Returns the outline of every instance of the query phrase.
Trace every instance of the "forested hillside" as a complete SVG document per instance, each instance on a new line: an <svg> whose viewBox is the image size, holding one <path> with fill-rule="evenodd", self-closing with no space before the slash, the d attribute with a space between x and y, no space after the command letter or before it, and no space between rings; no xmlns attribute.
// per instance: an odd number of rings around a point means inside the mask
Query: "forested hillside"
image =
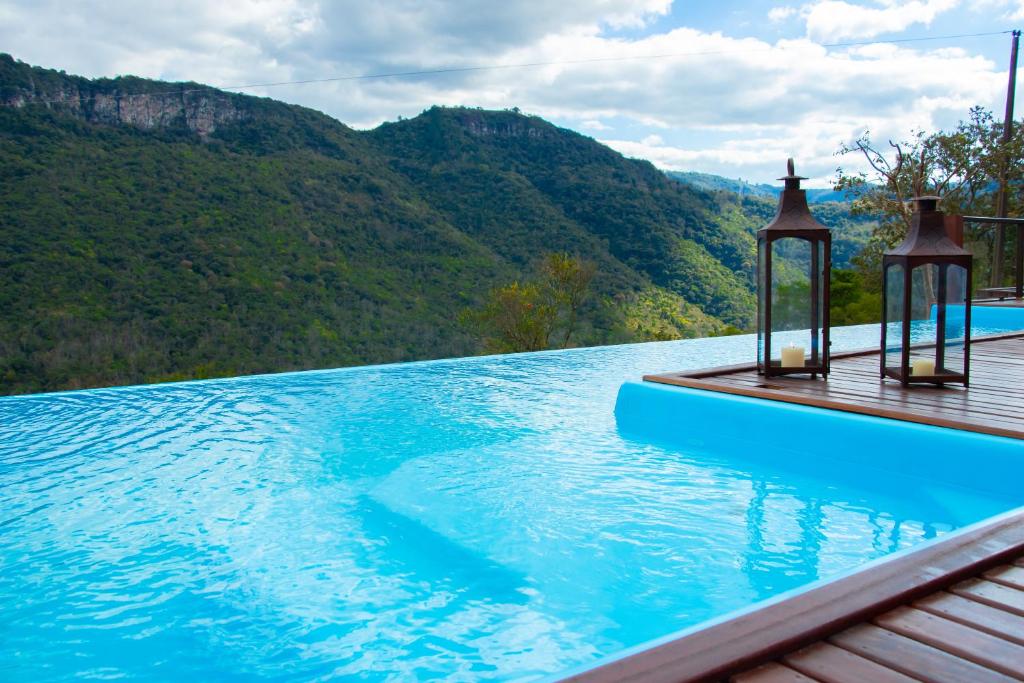
<svg viewBox="0 0 1024 683"><path fill-rule="evenodd" d="M779 197L783 187L781 183L775 185L760 183L752 183L738 179L731 179L711 174L696 172L666 171L667 175L672 178L701 189L712 191L721 190L743 196L749 195L773 200ZM826 202L843 202L847 199L844 192L828 188L821 188L805 187L808 203L815 204Z"/></svg>
<svg viewBox="0 0 1024 683"><path fill-rule="evenodd" d="M516 112L434 108L417 117L361 133L313 110L199 86L127 78L90 80L35 68L0 54L0 394L452 356L480 352L480 340L457 322L457 312L480 303L491 288L525 276L545 252L564 251L597 264L593 294L583 311L578 343L593 344L712 334L750 326L753 317L753 231L771 217L772 204L704 191L673 181L646 162L630 160L584 136Z"/></svg>

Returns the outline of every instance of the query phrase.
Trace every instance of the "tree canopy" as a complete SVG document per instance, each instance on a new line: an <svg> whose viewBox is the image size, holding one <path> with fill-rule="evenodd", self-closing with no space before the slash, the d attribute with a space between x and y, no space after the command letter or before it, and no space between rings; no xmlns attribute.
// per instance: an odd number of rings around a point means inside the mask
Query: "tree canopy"
<svg viewBox="0 0 1024 683"><path fill-rule="evenodd" d="M851 173L840 167L837 171L836 188L850 195L854 213L878 216L880 220L863 251L856 259L865 282L878 287L881 252L898 244L906 236L913 208L911 200L916 196L937 195L941 197L940 208L950 214L995 216L1000 174L1005 169L1009 190L1007 194L1009 215L1019 215L1024 205L1024 131L1020 122L1014 125L1014 133L1007 144L1002 141L1003 124L984 108L972 108L968 117L951 130L934 132L917 131L907 139L880 144L867 132L851 144L842 146L838 154L862 156L867 162L871 171ZM975 254L985 272L998 232L990 229L976 237Z"/></svg>

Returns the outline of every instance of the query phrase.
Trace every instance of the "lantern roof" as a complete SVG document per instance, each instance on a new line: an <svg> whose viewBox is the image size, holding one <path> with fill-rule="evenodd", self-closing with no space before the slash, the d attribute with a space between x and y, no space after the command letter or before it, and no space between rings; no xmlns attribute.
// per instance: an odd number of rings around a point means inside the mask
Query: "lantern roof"
<svg viewBox="0 0 1024 683"><path fill-rule="evenodd" d="M795 174L793 158L787 160L787 175L778 179L785 181L785 186L779 198L778 208L775 216L771 222L758 232L772 231L798 231L829 232L828 228L821 224L812 216L807 202L806 191L800 188L800 181L807 178Z"/></svg>
<svg viewBox="0 0 1024 683"><path fill-rule="evenodd" d="M941 197L928 195L914 198L915 207L911 219L911 225L905 240L898 246L885 252L884 256L921 257L931 257L970 256L970 252L959 246L948 236L945 225L945 214L936 208Z"/></svg>

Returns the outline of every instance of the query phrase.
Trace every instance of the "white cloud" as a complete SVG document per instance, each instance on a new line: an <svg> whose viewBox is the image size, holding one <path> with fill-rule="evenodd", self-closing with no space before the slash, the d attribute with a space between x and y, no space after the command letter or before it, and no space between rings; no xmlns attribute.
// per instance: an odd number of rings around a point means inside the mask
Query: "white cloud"
<svg viewBox="0 0 1024 683"><path fill-rule="evenodd" d="M840 0L825 0L804 7L803 11L806 22L808 36L815 41L830 42L852 39L864 39L886 34L897 33L915 24L929 25L940 14L948 11L959 5L959 0L912 0L908 2L889 0L880 8L854 4Z"/></svg>
<svg viewBox="0 0 1024 683"><path fill-rule="evenodd" d="M310 0L248 0L229 9L199 0L151 4L8 1L0 6L0 45L25 61L90 76L125 74L230 85L475 65L595 60L619 60L268 88L251 92L313 107L357 127L368 127L439 104L508 108L513 107L600 133L620 150L649 157L663 166L720 172L733 177L776 178L786 157L794 155L810 175L823 173L837 164L832 155L839 143L868 127L881 136L899 137L915 125L928 129L954 124L974 104L998 108L1006 79L992 62L959 49L871 45L848 50L827 50L810 38L773 42L680 28L629 39L606 28L642 25L669 10L669 0L601 0L590 3L551 3L546 0L509 0L483 10L473 2L314 2ZM891 0L873 12L893 12L895 28L912 4L929 5L935 12L953 0L908 3ZM842 2L820 2L808 8L808 31L816 9L832 6L870 10ZM855 20L857 34L877 29ZM818 17L815 30L832 30ZM682 53L690 56L629 59Z"/></svg>
<svg viewBox="0 0 1024 683"><path fill-rule="evenodd" d="M1018 2L1015 7L1004 16L1005 19L1012 21L1019 21L1024 20L1024 2Z"/></svg>
<svg viewBox="0 0 1024 683"><path fill-rule="evenodd" d="M802 124L728 140L714 147L693 148L657 143L646 139L639 142L609 139L601 141L628 156L647 159L664 170L691 170L696 168L728 177L753 177L762 181L770 181L785 174L785 160L794 157L799 174L809 177L808 186L819 187L828 185L838 164L860 167L860 159L838 159L833 155L840 143L855 139L863 130L859 121L838 121L821 124ZM885 135L888 126L874 129Z"/></svg>
<svg viewBox="0 0 1024 683"><path fill-rule="evenodd" d="M973 12L983 14L988 18L997 17L1004 20L1013 21L1019 21L1024 20L1024 0L973 0L968 6Z"/></svg>
<svg viewBox="0 0 1024 683"><path fill-rule="evenodd" d="M601 11L603 21L614 28L639 27L645 26L651 19L668 13L672 4L672 0L642 0L638 2L616 2L616 0L604 0L591 4ZM568 3L584 7L586 3Z"/></svg>
<svg viewBox="0 0 1024 683"><path fill-rule="evenodd" d="M797 9L791 6L778 6L772 8L768 13L768 19L774 23L779 23L787 19L796 14Z"/></svg>

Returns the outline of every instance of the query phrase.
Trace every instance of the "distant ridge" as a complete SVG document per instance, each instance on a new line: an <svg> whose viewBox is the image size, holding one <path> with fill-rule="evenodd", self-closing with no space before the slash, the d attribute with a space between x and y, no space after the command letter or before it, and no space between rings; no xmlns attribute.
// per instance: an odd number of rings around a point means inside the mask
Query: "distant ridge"
<svg viewBox="0 0 1024 683"><path fill-rule="evenodd" d="M698 172L672 171L667 171L666 175L675 180L708 191L717 191L722 190L734 193L741 196L754 196L776 198L781 194L782 184L775 185L769 184L755 184L739 179L731 179L716 175ZM846 201L845 193L839 192L829 188L806 188L808 203L841 202Z"/></svg>
<svg viewBox="0 0 1024 683"><path fill-rule="evenodd" d="M482 351L480 339L458 321L458 311L481 304L491 288L529 277L544 252L565 251L597 264L593 298L580 313L578 344L602 344L711 335L750 327L754 318L752 227L763 221L732 199L672 181L647 162L627 158L590 138L515 111L433 107L416 117L360 132L309 108L187 83L169 83L133 77L90 79L34 67L0 53L0 394L467 355Z"/></svg>
<svg viewBox="0 0 1024 683"><path fill-rule="evenodd" d="M470 355L482 351L481 340L459 321L459 311L482 304L492 288L529 278L544 252L569 252L597 265L593 296L580 312L577 343L587 345L707 336L750 329L754 319L754 232L775 214L772 198L706 189L671 179L644 160L629 159L592 138L516 111L434 106L415 117L359 132L316 110L189 83L167 83L128 76L93 80L31 66L0 53L0 394ZM835 230L833 256L838 268L864 243L868 226L841 204L820 204L815 216Z"/></svg>

